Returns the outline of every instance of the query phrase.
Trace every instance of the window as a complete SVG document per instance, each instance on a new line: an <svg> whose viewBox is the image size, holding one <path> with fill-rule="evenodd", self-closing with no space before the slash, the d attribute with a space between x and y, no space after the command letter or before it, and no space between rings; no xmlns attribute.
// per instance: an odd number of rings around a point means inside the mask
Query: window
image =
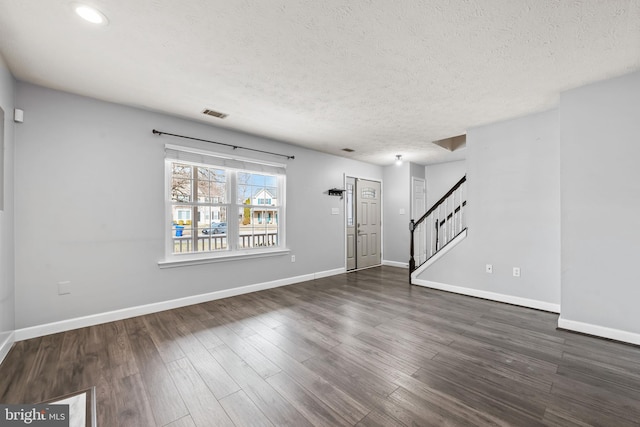
<svg viewBox="0 0 640 427"><path fill-rule="evenodd" d="M353 201L354 185L349 183L347 185L347 196L346 200L347 210L346 208L347 214L347 226L351 227L354 226L354 199Z"/></svg>
<svg viewBox="0 0 640 427"><path fill-rule="evenodd" d="M167 199L167 260L182 256L204 258L247 254L284 248L284 193L285 171L283 165L265 164L254 161L231 159L207 152L183 147L166 146Z"/></svg>

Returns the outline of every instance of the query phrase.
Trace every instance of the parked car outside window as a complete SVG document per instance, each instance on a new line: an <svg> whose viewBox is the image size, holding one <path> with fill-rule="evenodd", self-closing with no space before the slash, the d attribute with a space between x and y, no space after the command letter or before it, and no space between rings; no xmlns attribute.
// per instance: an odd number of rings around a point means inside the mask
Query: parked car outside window
<svg viewBox="0 0 640 427"><path fill-rule="evenodd" d="M211 224L211 228L207 228L202 230L203 235L204 234L226 234L227 232L227 223L225 222L212 222Z"/></svg>

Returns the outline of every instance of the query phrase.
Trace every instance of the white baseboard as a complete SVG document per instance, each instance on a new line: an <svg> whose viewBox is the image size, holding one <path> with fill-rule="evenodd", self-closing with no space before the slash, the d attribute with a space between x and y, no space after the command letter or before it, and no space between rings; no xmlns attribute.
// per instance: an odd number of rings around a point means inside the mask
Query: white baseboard
<svg viewBox="0 0 640 427"><path fill-rule="evenodd" d="M578 332L623 342L638 345L640 345L640 334L612 328L576 321L566 319L560 316L558 320L558 328L565 329L571 331Z"/></svg>
<svg viewBox="0 0 640 427"><path fill-rule="evenodd" d="M402 268L409 268L409 263L407 262L399 262L395 261L383 260L381 265L397 267Z"/></svg>
<svg viewBox="0 0 640 427"><path fill-rule="evenodd" d="M314 279L318 279L335 275L346 273L346 268L337 268L339 269L327 270L322 272L318 272L314 274Z"/></svg>
<svg viewBox="0 0 640 427"><path fill-rule="evenodd" d="M71 330L148 314L200 303L216 300L302 282L344 273L344 268L330 270L281 279L273 281L239 287L165 301L132 307L75 318L15 330L15 340L20 341L37 337Z"/></svg>
<svg viewBox="0 0 640 427"><path fill-rule="evenodd" d="M12 346L15 341L15 332L12 331L7 337L1 345L0 343L0 365L10 350Z"/></svg>
<svg viewBox="0 0 640 427"><path fill-rule="evenodd" d="M513 296L475 289L456 286L430 281L419 279L413 279L412 284L445 291L496 301L525 307L557 313L560 313L560 305L552 303L536 300Z"/></svg>

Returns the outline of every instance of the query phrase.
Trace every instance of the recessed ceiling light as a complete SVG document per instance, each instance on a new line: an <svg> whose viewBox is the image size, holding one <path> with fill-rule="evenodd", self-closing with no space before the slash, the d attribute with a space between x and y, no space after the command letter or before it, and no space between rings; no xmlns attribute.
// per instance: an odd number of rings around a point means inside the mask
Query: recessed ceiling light
<svg viewBox="0 0 640 427"><path fill-rule="evenodd" d="M108 25L108 20L104 14L98 10L90 6L78 3L74 3L72 6L76 14L85 20L93 24L100 25Z"/></svg>

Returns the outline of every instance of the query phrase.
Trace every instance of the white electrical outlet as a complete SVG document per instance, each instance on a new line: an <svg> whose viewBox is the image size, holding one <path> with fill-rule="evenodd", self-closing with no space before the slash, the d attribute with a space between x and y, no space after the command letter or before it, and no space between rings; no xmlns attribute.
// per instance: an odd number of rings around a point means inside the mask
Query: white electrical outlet
<svg viewBox="0 0 640 427"><path fill-rule="evenodd" d="M492 274L493 271L492 264L486 264L486 273L491 274Z"/></svg>
<svg viewBox="0 0 640 427"><path fill-rule="evenodd" d="M519 277L521 276L521 272L519 267L513 267L513 276L515 277Z"/></svg>
<svg viewBox="0 0 640 427"><path fill-rule="evenodd" d="M291 255L291 261L292 263L296 261L295 255Z"/></svg>
<svg viewBox="0 0 640 427"><path fill-rule="evenodd" d="M58 282L58 295L64 295L71 294L71 282L69 281L61 281L63 282Z"/></svg>

